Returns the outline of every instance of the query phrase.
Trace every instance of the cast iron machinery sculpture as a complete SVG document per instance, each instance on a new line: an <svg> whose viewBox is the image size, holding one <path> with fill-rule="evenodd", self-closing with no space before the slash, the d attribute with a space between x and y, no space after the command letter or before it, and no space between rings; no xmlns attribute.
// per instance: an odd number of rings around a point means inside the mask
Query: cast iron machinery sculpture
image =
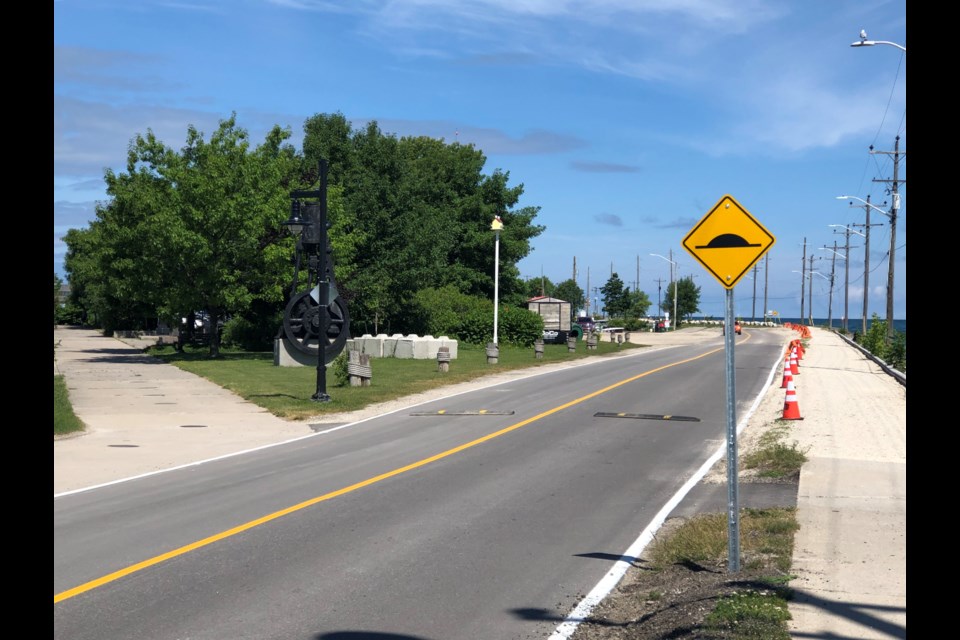
<svg viewBox="0 0 960 640"><path fill-rule="evenodd" d="M294 259L295 271L289 299L283 316L283 334L288 343L300 352L317 359L317 389L312 399L324 402L331 400L326 391L326 367L343 349L349 336L349 316L346 305L339 295L335 284L332 254L328 239L327 202L327 162L320 160L320 191L292 191L291 218L284 223L297 238L296 250ZM298 291L301 269L306 269L306 288ZM301 204L301 199L318 198L319 202Z"/></svg>

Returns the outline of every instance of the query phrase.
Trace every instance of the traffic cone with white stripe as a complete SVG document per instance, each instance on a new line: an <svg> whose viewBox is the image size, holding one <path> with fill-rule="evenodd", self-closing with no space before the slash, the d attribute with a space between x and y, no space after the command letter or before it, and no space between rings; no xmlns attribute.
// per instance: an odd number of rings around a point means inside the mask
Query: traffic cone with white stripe
<svg viewBox="0 0 960 640"><path fill-rule="evenodd" d="M797 352L798 361L803 359L805 350L802 344L801 340L798 339L791 342L791 343L795 348Z"/></svg>
<svg viewBox="0 0 960 640"><path fill-rule="evenodd" d="M802 420L799 409L794 383L793 384L792 376L788 383L786 393L782 419L787 420Z"/></svg>
<svg viewBox="0 0 960 640"><path fill-rule="evenodd" d="M790 357L788 352L785 357L783 369L783 376L781 388L786 389L788 386L788 382L792 381L792 373L790 363Z"/></svg>
<svg viewBox="0 0 960 640"><path fill-rule="evenodd" d="M796 348L794 347L790 354L790 366L792 375L795 376L799 374L799 367L796 352Z"/></svg>

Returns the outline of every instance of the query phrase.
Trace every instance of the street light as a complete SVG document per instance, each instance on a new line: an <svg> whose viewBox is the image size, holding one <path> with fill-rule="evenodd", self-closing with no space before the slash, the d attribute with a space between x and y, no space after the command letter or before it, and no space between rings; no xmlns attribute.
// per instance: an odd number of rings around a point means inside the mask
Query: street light
<svg viewBox="0 0 960 640"><path fill-rule="evenodd" d="M663 259L671 264L671 281L674 285L673 302L673 317L672 330L676 330L677 322L677 283L674 279L674 267L678 264L670 259L659 254L651 253L650 255ZM672 257L672 250L671 255Z"/></svg>
<svg viewBox="0 0 960 640"><path fill-rule="evenodd" d="M888 274L886 308L887 335L892 338L893 324L893 301L895 258L896 222L896 213L899 203L899 194L895 193L893 204L889 212L879 208L868 201L855 196L843 195L836 197L842 200L855 200L861 202L867 209L867 230L869 234L869 210L873 209L887 216L890 220L890 246L888 260ZM863 332L866 333L866 309L865 307ZM869 240L867 239L865 251L869 251ZM865 290L868 285L865 280Z"/></svg>
<svg viewBox="0 0 960 640"><path fill-rule="evenodd" d="M887 41L880 41L868 40L865 30L861 30L860 35L860 40L851 44L850 47L856 47L871 46L880 44L892 46L899 49L905 53L907 49L903 46L893 42Z"/></svg>
<svg viewBox="0 0 960 640"><path fill-rule="evenodd" d="M900 195L897 189L898 182L897 171L899 160L895 159L892 185L892 192L893 200L890 212L881 211L890 218L890 245L886 309L886 342L888 346L892 343L894 333L893 318L894 261L897 211L900 207ZM850 44L854 47L871 46L877 44L882 44L892 46L900 50L905 54L907 48L896 43L888 41L874 41L868 40L865 30L861 28L860 35L860 41ZM895 158L899 156L899 136L896 136ZM860 200L869 206L870 203Z"/></svg>
<svg viewBox="0 0 960 640"><path fill-rule="evenodd" d="M494 276L494 312L493 335L493 341L492 345L495 349L498 348L498 293L499 271L499 255L500 233L504 226L500 216L497 214L491 224L491 228L495 233L495 253Z"/></svg>

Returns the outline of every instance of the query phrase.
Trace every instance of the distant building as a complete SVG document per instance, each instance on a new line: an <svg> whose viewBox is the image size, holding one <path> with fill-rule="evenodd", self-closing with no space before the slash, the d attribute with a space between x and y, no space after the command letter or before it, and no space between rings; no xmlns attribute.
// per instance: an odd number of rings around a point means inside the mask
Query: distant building
<svg viewBox="0 0 960 640"><path fill-rule="evenodd" d="M58 302L60 306L64 306L68 302L70 295L71 291L69 283L65 283L61 285L58 294Z"/></svg>

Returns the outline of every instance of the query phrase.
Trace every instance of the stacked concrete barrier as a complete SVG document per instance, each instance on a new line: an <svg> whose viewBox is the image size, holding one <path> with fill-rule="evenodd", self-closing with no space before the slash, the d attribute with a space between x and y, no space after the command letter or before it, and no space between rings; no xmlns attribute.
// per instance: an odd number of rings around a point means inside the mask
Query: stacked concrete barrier
<svg viewBox="0 0 960 640"><path fill-rule="evenodd" d="M362 337L348 339L346 349L355 350L375 358L384 358L391 357L405 359L436 359L440 347L447 347L450 355L450 359L456 359L458 351L458 342L446 336L435 337L431 335L426 336L395 334L389 336L385 334L374 336L365 333Z"/></svg>

